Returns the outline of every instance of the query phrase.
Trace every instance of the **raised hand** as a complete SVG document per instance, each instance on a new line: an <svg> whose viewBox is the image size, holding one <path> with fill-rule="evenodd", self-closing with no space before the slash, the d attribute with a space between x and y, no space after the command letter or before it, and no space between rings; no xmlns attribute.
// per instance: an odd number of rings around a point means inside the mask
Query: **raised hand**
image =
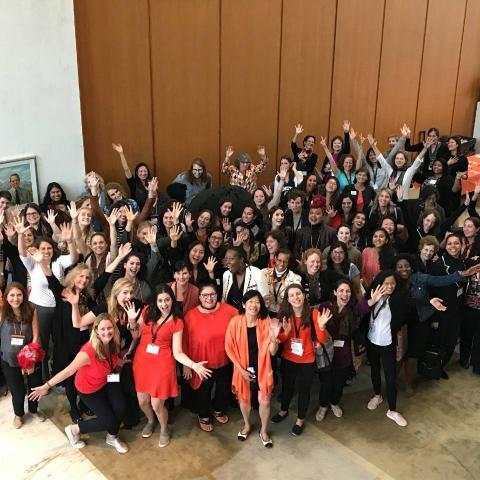
<svg viewBox="0 0 480 480"><path fill-rule="evenodd" d="M352 128L350 128L350 138L352 141L355 140L355 139L357 135L354 129Z"/></svg>
<svg viewBox="0 0 480 480"><path fill-rule="evenodd" d="M324 149L328 149L328 147L326 142L326 138L322 136L320 139L320 146Z"/></svg>
<svg viewBox="0 0 480 480"><path fill-rule="evenodd" d="M359 135L359 141L360 145L364 145L362 144L364 143L366 139L361 132Z"/></svg>
<svg viewBox="0 0 480 480"><path fill-rule="evenodd" d="M398 200L400 202L403 200L404 190L403 186L401 185L397 185L396 190L397 201Z"/></svg>
<svg viewBox="0 0 480 480"><path fill-rule="evenodd" d="M401 135L407 138L409 138L410 137L411 131L409 127L404 123L402 127L400 129Z"/></svg>
<svg viewBox="0 0 480 480"><path fill-rule="evenodd" d="M351 125L349 120L344 120L343 123L343 129L345 133L350 131L350 127Z"/></svg>
<svg viewBox="0 0 480 480"><path fill-rule="evenodd" d="M288 336L290 333L292 326L291 320L286 318L287 317L283 317L282 322L282 327L286 336Z"/></svg>
<svg viewBox="0 0 480 480"><path fill-rule="evenodd" d="M285 182L288 172L288 167L286 166L282 166L281 165L279 173L278 171L277 174L279 177L279 179Z"/></svg>
<svg viewBox="0 0 480 480"><path fill-rule="evenodd" d="M391 191L395 191L396 187L396 181L394 177L390 177L389 179L388 186Z"/></svg>
<svg viewBox="0 0 480 480"><path fill-rule="evenodd" d="M124 258L128 256L132 250L132 245L130 242L126 242L128 243L123 244L118 247L118 257L123 259Z"/></svg>
<svg viewBox="0 0 480 480"><path fill-rule="evenodd" d="M329 218L333 218L337 215L337 211L332 205L328 205L326 208L326 213Z"/></svg>
<svg viewBox="0 0 480 480"><path fill-rule="evenodd" d="M57 216L57 214L52 209L48 209L50 210L47 210L47 213L45 217L46 220L49 225L53 225Z"/></svg>
<svg viewBox="0 0 480 480"><path fill-rule="evenodd" d="M382 285L378 285L375 290L372 290L371 294L371 298L372 304L376 304L382 297L385 293L386 292L386 288Z"/></svg>
<svg viewBox="0 0 480 480"><path fill-rule="evenodd" d="M376 146L377 143L375 139L371 133L370 132L367 136L367 139L369 143L372 147Z"/></svg>
<svg viewBox="0 0 480 480"><path fill-rule="evenodd" d="M180 202L174 202L169 210L172 213L174 221L175 224L179 223L179 219L183 208Z"/></svg>
<svg viewBox="0 0 480 480"><path fill-rule="evenodd" d="M15 229L12 223L8 223L4 228L4 231L6 235L9 240L12 239L15 235Z"/></svg>
<svg viewBox="0 0 480 480"><path fill-rule="evenodd" d="M38 263L42 262L43 258L43 254L36 248L34 247L32 247L28 249L28 254L34 261Z"/></svg>
<svg viewBox="0 0 480 480"><path fill-rule="evenodd" d="M231 158L234 153L234 150L232 145L228 145L230 146L227 146L226 151L226 157Z"/></svg>
<svg viewBox="0 0 480 480"><path fill-rule="evenodd" d="M140 309L136 310L134 302L125 302L124 309L127 315L128 321L132 324L137 318L140 313Z"/></svg>
<svg viewBox="0 0 480 480"><path fill-rule="evenodd" d="M272 192L271 187L270 187L266 185L262 185L262 189L264 192L267 198L271 198L272 196Z"/></svg>
<svg viewBox="0 0 480 480"><path fill-rule="evenodd" d="M320 313L320 310L317 319L318 324L320 328L323 328L326 324L332 317L333 316L329 308L324 308Z"/></svg>
<svg viewBox="0 0 480 480"><path fill-rule="evenodd" d="M232 226L230 220L227 218L222 218L222 227L225 233L231 231Z"/></svg>
<svg viewBox="0 0 480 480"><path fill-rule="evenodd" d="M185 226L189 229L192 227L193 223L192 213L191 212L187 212L185 215L184 219L185 223Z"/></svg>
<svg viewBox="0 0 480 480"><path fill-rule="evenodd" d="M302 133L304 131L303 126L303 125L299 123L300 124L298 124L294 126L295 130L295 134L298 135Z"/></svg>
<svg viewBox="0 0 480 480"><path fill-rule="evenodd" d="M128 223L132 223L135 219L136 218L138 213L134 213L131 206L130 205L127 207L121 207L124 208L126 218Z"/></svg>
<svg viewBox="0 0 480 480"><path fill-rule="evenodd" d="M76 219L78 216L78 211L76 205L76 204L73 200L72 202L71 200L70 205L67 209L72 220Z"/></svg>
<svg viewBox="0 0 480 480"><path fill-rule="evenodd" d="M67 223L63 223L59 225L60 233L60 239L65 242L67 242L71 241L72 237L72 228L71 224Z"/></svg>
<svg viewBox="0 0 480 480"><path fill-rule="evenodd" d="M62 292L62 299L72 305L78 305L80 295L78 290L76 289L75 293L69 288L64 288Z"/></svg>
<svg viewBox="0 0 480 480"><path fill-rule="evenodd" d="M257 153L258 153L260 157L265 157L266 155L266 151L264 146L260 146L260 144L257 149Z"/></svg>
<svg viewBox="0 0 480 480"><path fill-rule="evenodd" d="M423 143L424 147L427 148L431 147L434 143L435 140L431 137L427 137L425 141Z"/></svg>
<svg viewBox="0 0 480 480"><path fill-rule="evenodd" d="M118 144L112 143L112 146L113 150L117 151L119 154L123 153L123 148L121 144Z"/></svg>
<svg viewBox="0 0 480 480"><path fill-rule="evenodd" d="M278 336L282 327L282 324L278 321L274 323L272 319L271 322L270 331L271 341L275 343L276 343Z"/></svg>
<svg viewBox="0 0 480 480"><path fill-rule="evenodd" d="M120 209L116 208L113 208L109 216L106 217L106 218L108 222L111 226L115 226L116 223L121 215L121 213Z"/></svg>
<svg viewBox="0 0 480 480"><path fill-rule="evenodd" d="M154 224L153 226L149 227L146 234L145 238L147 241L147 243L151 245L156 244L157 234L157 228Z"/></svg>
<svg viewBox="0 0 480 480"><path fill-rule="evenodd" d="M175 225L170 229L169 234L169 236L172 242L178 242L178 241L181 237L182 233L183 233L179 225Z"/></svg>
<svg viewBox="0 0 480 480"><path fill-rule="evenodd" d="M152 177L148 183L148 187L147 187L150 198L156 198L157 194L158 185L158 181L157 177Z"/></svg>
<svg viewBox="0 0 480 480"><path fill-rule="evenodd" d="M13 225L16 232L20 235L22 234L30 228L32 227L30 225L25 227L23 217L13 217Z"/></svg>
<svg viewBox="0 0 480 480"><path fill-rule="evenodd" d="M205 268L209 274L214 272L214 269L216 265L218 262L213 256L210 256L207 262L203 264Z"/></svg>

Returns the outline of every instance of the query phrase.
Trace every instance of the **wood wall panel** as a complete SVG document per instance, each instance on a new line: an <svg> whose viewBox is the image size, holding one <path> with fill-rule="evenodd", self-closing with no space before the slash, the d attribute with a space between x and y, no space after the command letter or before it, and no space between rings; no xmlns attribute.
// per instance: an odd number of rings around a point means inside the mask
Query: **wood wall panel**
<svg viewBox="0 0 480 480"><path fill-rule="evenodd" d="M384 0L338 0L334 58L334 66L331 107L330 126L330 138L342 133L342 123L344 119L349 119L358 131L366 132L373 131L375 118L378 79L381 48L383 18L384 8Z"/></svg>
<svg viewBox="0 0 480 480"><path fill-rule="evenodd" d="M418 132L435 124L444 133L472 134L475 105L480 93L480 0L256 0L183 0L181 6L174 0L74 0L82 121L87 169L96 169L108 180L124 180L117 156L111 149L111 142L122 142L131 167L143 160L153 167L163 188L197 156L203 157L216 182L228 180L219 173L226 145L233 144L237 153L247 150L257 162L256 146L265 143L270 160L267 173L261 176L259 183L272 181L280 154L288 153L294 123L303 122L306 131L318 136L340 134L343 119L349 118L358 132L373 131L381 143L405 121L412 126L415 139Z"/></svg>
<svg viewBox="0 0 480 480"><path fill-rule="evenodd" d="M281 57L281 68L277 165L280 155L291 154L290 144L294 131L294 125L301 122L306 130L298 139L299 145L305 134L313 133L325 136L329 130L329 121L331 90L333 52L335 29L336 0L301 0L294 2L284 1L283 13ZM299 16L303 19L301 27L293 20Z"/></svg>
<svg viewBox="0 0 480 480"><path fill-rule="evenodd" d="M85 156L87 170L95 170L102 174L106 180L115 180L124 181L123 169L119 168L118 154L112 150L111 143L116 142L123 144L127 158L132 166L142 161L153 167L153 152L150 71L148 28L149 22L148 1L106 0L99 2L95 0L75 0L74 5L81 107Z"/></svg>
<svg viewBox="0 0 480 480"><path fill-rule="evenodd" d="M441 134L450 131L452 120L460 53L466 2L465 0L435 0L435 2L430 1L427 16L425 40L415 131L421 131L433 126L439 128Z"/></svg>
<svg viewBox="0 0 480 480"><path fill-rule="evenodd" d="M382 148L386 147L387 137L392 134L400 135L399 129L405 121L413 130L415 123L423 48L427 7L427 0L403 0L399 2L395 0L386 0L382 45L375 126L375 135ZM408 21L399 21L399 19L408 19Z"/></svg>
<svg viewBox="0 0 480 480"><path fill-rule="evenodd" d="M473 129L476 105L480 98L480 1L476 0L467 0L467 5L460 61L454 107L454 113L452 121L452 126L450 130L453 134L464 133L470 133Z"/></svg>
<svg viewBox="0 0 480 480"><path fill-rule="evenodd" d="M219 77L220 73L219 58L219 0L184 0L180 9L177 0L150 1L152 82L153 88L153 115L156 163L161 186L167 186L181 170L188 169L193 158L200 157L204 159L215 183L219 181Z"/></svg>
<svg viewBox="0 0 480 480"><path fill-rule="evenodd" d="M259 183L271 181L275 172L278 119L278 106L280 63L281 13L282 3L277 0L223 0L221 4L221 142L222 154L227 145L233 144L236 154L246 150L255 162L259 161L256 151L258 144L265 145L270 161L266 172L261 175ZM225 184L227 177L223 176Z"/></svg>

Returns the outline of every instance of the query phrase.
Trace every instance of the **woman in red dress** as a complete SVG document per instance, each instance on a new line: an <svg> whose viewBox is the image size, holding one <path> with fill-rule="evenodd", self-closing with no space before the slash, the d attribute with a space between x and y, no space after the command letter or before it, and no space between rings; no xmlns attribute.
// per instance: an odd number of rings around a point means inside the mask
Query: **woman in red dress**
<svg viewBox="0 0 480 480"><path fill-rule="evenodd" d="M147 438L152 435L156 415L161 427L159 446L164 447L168 445L170 440L167 423L168 419L168 411L165 405L165 400L171 397L177 397L178 391L175 360L187 366L203 379L208 378L211 372L204 367L205 361L196 363L191 360L182 350L183 314L172 290L168 285L160 285L152 301L147 310L143 312L137 323L138 312L133 304L125 305L130 329L134 338L139 338L139 344L136 350L133 365L133 371L139 404L146 416L148 421L142 432L142 437Z"/></svg>

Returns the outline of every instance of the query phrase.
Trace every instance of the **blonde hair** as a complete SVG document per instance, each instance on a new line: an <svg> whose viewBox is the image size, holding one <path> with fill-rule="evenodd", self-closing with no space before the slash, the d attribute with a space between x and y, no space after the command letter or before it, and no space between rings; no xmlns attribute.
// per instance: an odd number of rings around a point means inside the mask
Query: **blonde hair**
<svg viewBox="0 0 480 480"><path fill-rule="evenodd" d="M321 264L323 263L322 260L322 253L320 249L316 248L310 248L303 252L301 259L300 269L301 269L305 274L307 270L306 265L307 258L314 254L318 254Z"/></svg>
<svg viewBox="0 0 480 480"><path fill-rule="evenodd" d="M120 334L117 326L115 322L111 319L107 313L103 313L95 318L92 328L90 336L90 343L93 349L98 360L102 361L106 359L106 352L103 344L98 335L97 330L99 325L101 321L105 320L109 320L112 324L114 329L114 335L108 346L108 352L109 356L116 354L120 351Z"/></svg>
<svg viewBox="0 0 480 480"><path fill-rule="evenodd" d="M65 288L68 288L75 292L76 290L75 285L75 281L78 275L87 270L89 274L89 281L83 293L91 297L91 286L93 278L93 275L89 267L83 263L78 264L65 276L64 283ZM80 312L83 316L89 310L87 305L81 302L79 305Z"/></svg>
<svg viewBox="0 0 480 480"><path fill-rule="evenodd" d="M120 318L119 313L117 298L121 291L125 289L129 288L133 290L134 286L132 282L125 278L120 278L113 284L108 301L108 313L109 317L113 320L115 324L122 323L122 319Z"/></svg>

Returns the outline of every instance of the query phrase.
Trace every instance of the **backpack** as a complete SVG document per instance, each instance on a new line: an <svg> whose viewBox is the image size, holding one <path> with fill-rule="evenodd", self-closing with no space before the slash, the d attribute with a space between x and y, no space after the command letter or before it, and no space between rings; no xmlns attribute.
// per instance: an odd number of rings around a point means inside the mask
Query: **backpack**
<svg viewBox="0 0 480 480"><path fill-rule="evenodd" d="M437 380L441 377L443 370L443 366L442 357L440 352L438 348L432 347L426 351L422 359L418 363L418 373L428 379L433 380Z"/></svg>

